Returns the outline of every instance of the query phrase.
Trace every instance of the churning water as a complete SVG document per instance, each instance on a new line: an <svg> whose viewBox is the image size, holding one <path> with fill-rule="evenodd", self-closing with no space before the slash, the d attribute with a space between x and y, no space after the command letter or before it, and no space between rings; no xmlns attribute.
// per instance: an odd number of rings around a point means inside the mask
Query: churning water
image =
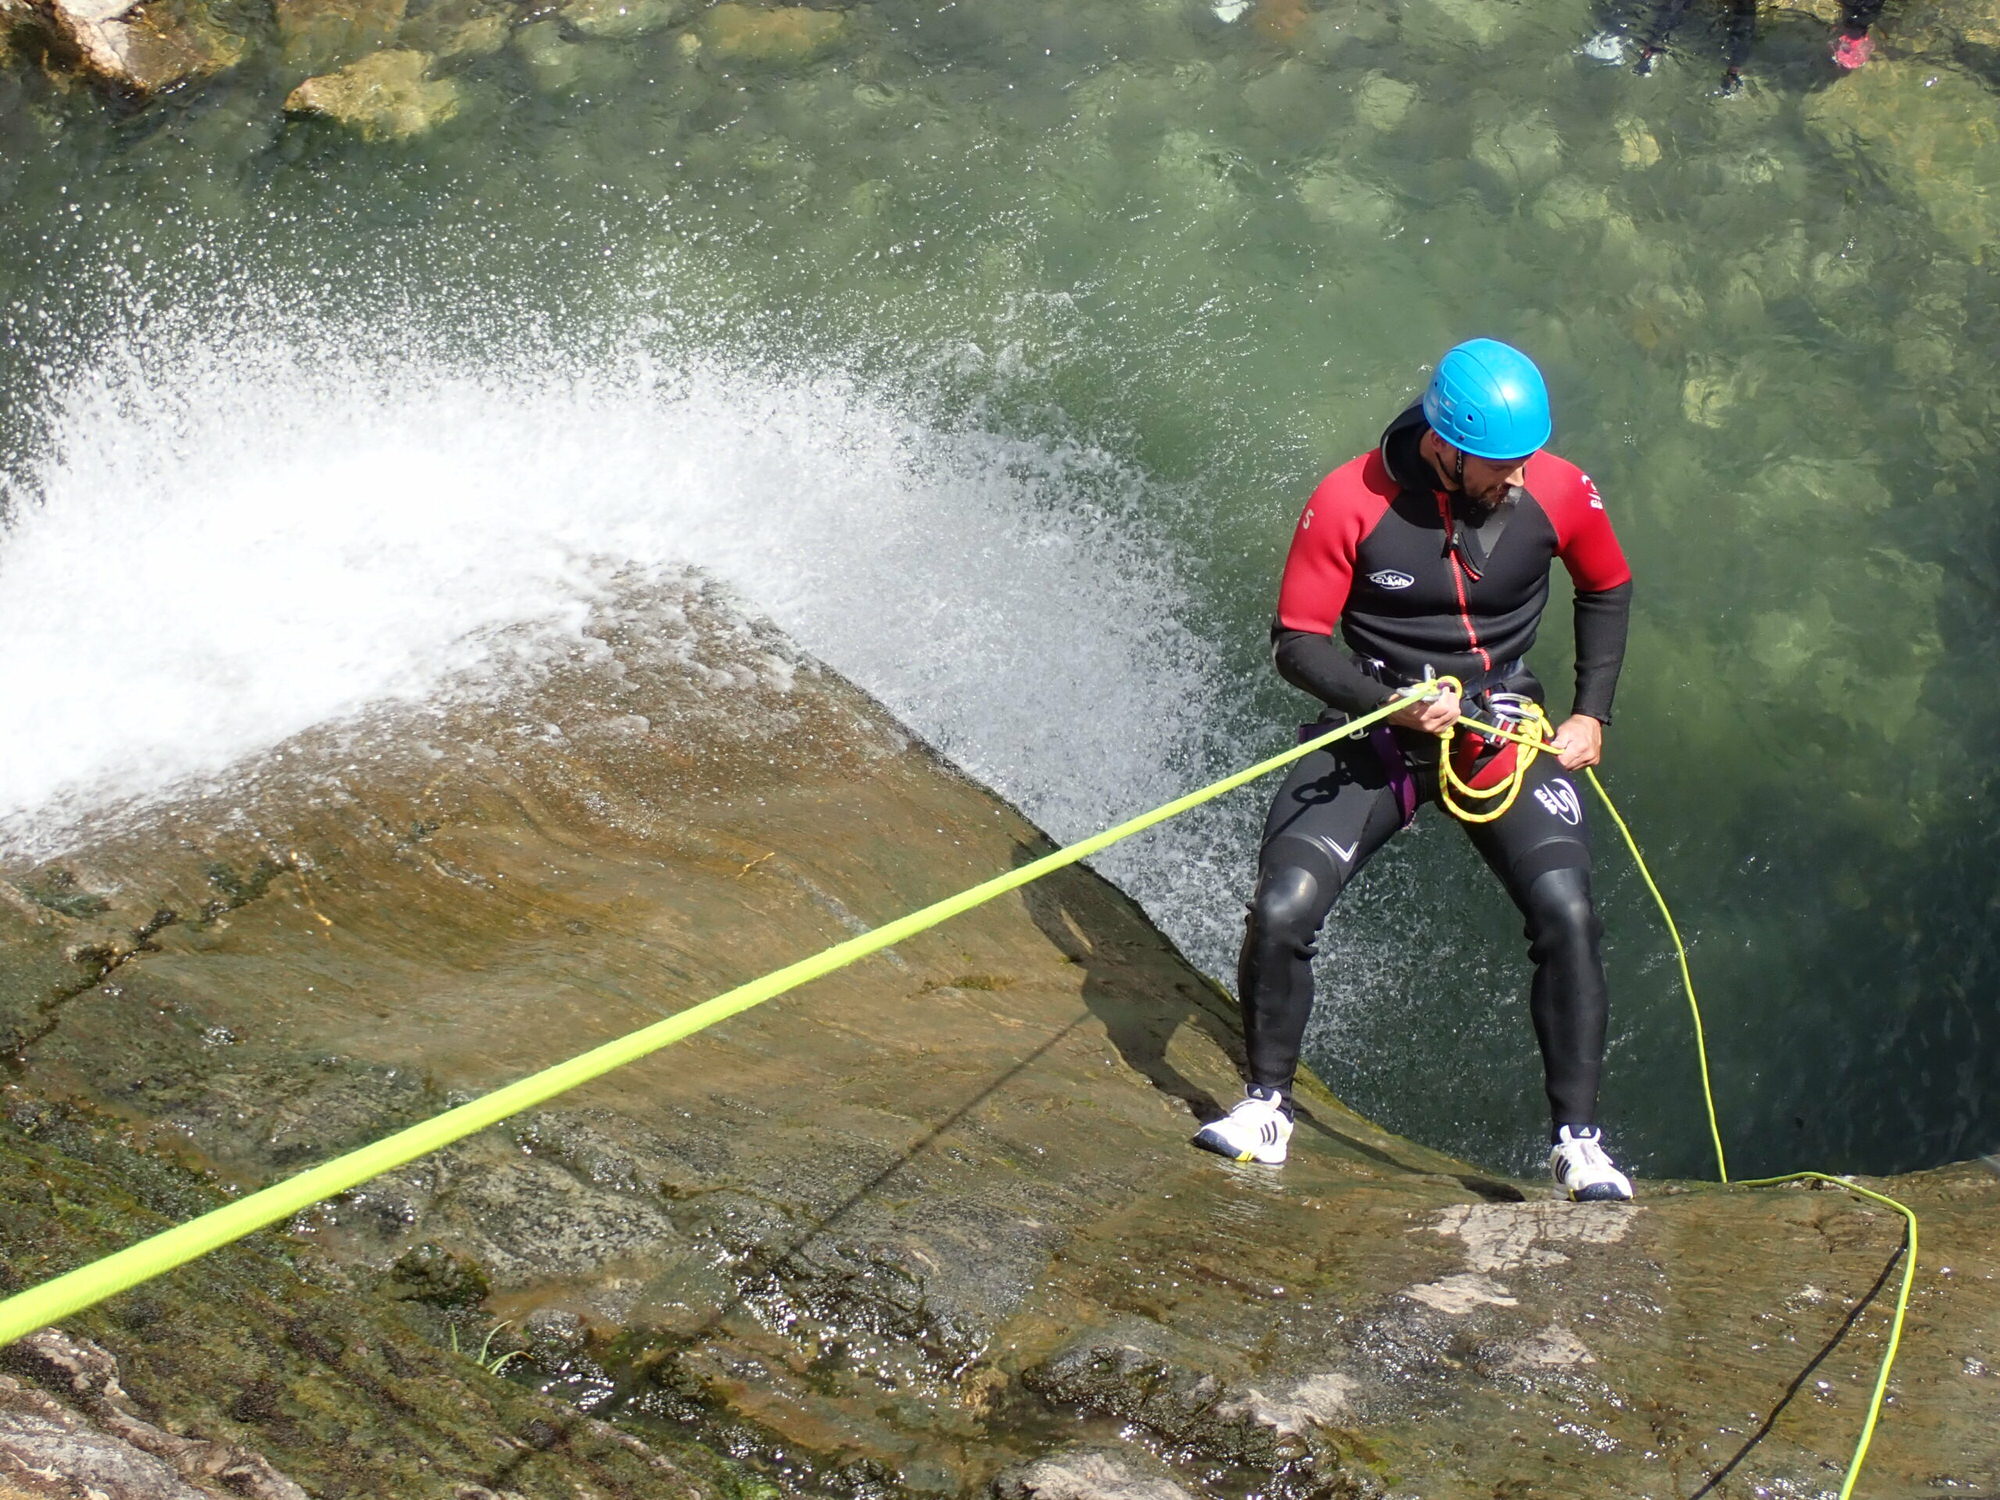
<svg viewBox="0 0 2000 1500"><path fill-rule="evenodd" d="M637 344L589 359L516 337L467 364L374 334L271 316L250 327L137 332L53 390L45 446L15 486L14 521L0 565L0 631L12 644L2 672L9 700L37 707L0 728L0 794L12 853L55 855L78 820L98 808L174 795L304 730L379 705L478 686L501 702L540 664L568 649L614 586L699 567L899 711L938 745L1070 830L1135 796L1166 796L1190 768L1215 670L1211 651L1183 626L1170 564L1079 493L1119 494L1137 481L1101 452L938 425L840 378ZM1124 726L1155 724L1143 743Z"/></svg>

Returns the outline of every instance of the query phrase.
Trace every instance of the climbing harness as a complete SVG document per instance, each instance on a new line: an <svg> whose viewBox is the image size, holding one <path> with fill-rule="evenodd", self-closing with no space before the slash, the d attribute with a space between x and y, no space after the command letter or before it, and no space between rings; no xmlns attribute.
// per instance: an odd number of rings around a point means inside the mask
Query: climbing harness
<svg viewBox="0 0 2000 1500"><path fill-rule="evenodd" d="M1347 736L1364 734L1413 702L1457 682L1430 677L1383 706L1221 780L927 907L818 952L706 1001L0 1301L0 1347L443 1147L1017 889L1273 772ZM1495 693L1487 697L1498 725L1462 714L1444 737L1440 792L1452 813L1467 822L1492 821L1511 806L1536 755L1554 753L1549 722L1538 706L1517 695ZM1876 1427L1904 1326L1918 1252L1918 1218L1906 1205L1840 1176L1803 1172L1733 1184L1747 1188L1810 1180L1836 1186L1901 1213L1907 1225L1904 1277L1866 1420L1839 1496L1850 1500ZM1632 834L1592 769L1585 773L1619 829L1673 939L1693 1019L1704 1099L1721 1183L1730 1184L1717 1121L1702 1021L1681 935ZM1451 769L1450 740L1461 728L1515 745L1515 766L1495 788L1475 788ZM1458 799L1497 799L1498 808L1468 808Z"/></svg>

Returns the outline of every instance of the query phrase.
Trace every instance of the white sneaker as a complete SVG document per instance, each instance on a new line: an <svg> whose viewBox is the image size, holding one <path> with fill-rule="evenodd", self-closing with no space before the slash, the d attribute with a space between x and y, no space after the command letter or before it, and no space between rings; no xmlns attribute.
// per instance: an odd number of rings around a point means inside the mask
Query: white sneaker
<svg viewBox="0 0 2000 1500"><path fill-rule="evenodd" d="M1276 1165L1284 1162L1294 1123L1283 1107L1282 1096L1275 1090L1251 1086L1247 1096L1225 1116L1206 1125L1193 1137L1193 1144L1237 1161Z"/></svg>
<svg viewBox="0 0 2000 1500"><path fill-rule="evenodd" d="M1634 1187L1628 1177L1619 1171L1603 1148L1601 1134L1597 1128L1562 1126L1549 1157L1549 1168L1556 1183L1567 1190L1571 1201L1631 1201Z"/></svg>

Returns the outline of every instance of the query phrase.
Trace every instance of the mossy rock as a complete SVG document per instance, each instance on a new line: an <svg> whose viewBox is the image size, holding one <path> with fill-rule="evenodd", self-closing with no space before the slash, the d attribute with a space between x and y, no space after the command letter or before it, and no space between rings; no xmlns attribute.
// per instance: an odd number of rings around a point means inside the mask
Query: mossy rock
<svg viewBox="0 0 2000 1500"><path fill-rule="evenodd" d="M755 1490L756 1478L699 1444L661 1429L642 1442L482 1369L473 1348L451 1351L448 1323L398 1284L379 1295L365 1272L349 1275L301 1253L298 1242L267 1232L223 1248L189 1268L65 1319L65 1328L123 1386L109 1432L131 1438L130 1407L146 1413L152 1443L194 1487L176 1483L167 1465L154 1465L156 1488L12 1488L0 1458L0 1495L32 1494L397 1496L413 1499L505 1493L527 1500L571 1500L582 1493L610 1500L733 1500ZM112 1123L32 1101L18 1101L0 1121L0 1291L12 1292L223 1202L214 1183L135 1150ZM102 1418L104 1405L31 1361L12 1359L0 1380L0 1402L41 1392ZM111 1446L84 1421L79 1438Z"/></svg>
<svg viewBox="0 0 2000 1500"><path fill-rule="evenodd" d="M1317 222L1376 235L1385 233L1396 221L1401 207L1391 194L1335 165L1323 163L1300 180L1297 190L1300 203Z"/></svg>
<svg viewBox="0 0 2000 1500"><path fill-rule="evenodd" d="M476 1307L491 1293L490 1281L483 1268L469 1257L428 1242L408 1249L393 1265L388 1279L394 1295L447 1310Z"/></svg>
<svg viewBox="0 0 2000 1500"><path fill-rule="evenodd" d="M412 4L397 40L400 45L440 57L468 55L489 55L504 49L515 26L518 12L502 0L440 0L427 4Z"/></svg>
<svg viewBox="0 0 2000 1500"><path fill-rule="evenodd" d="M1413 85L1380 72L1373 72L1366 76L1354 90L1356 122L1376 132L1389 132L1401 125L1418 99L1418 89Z"/></svg>
<svg viewBox="0 0 2000 1500"><path fill-rule="evenodd" d="M561 10L562 21L583 35L600 38L617 39L640 36L659 30L681 19L689 8L683 0L570 0Z"/></svg>
<svg viewBox="0 0 2000 1500"><path fill-rule="evenodd" d="M344 65L391 43L404 24L408 0L300 0L273 0L273 11L284 61L293 68L317 73Z"/></svg>
<svg viewBox="0 0 2000 1500"><path fill-rule="evenodd" d="M393 49L377 52L333 73L306 80L289 94L284 104L288 114L324 117L355 131L366 141L408 140L425 133L459 113L462 100L460 88L454 81L429 79L430 55L412 50Z"/></svg>
<svg viewBox="0 0 2000 1500"><path fill-rule="evenodd" d="M512 50L521 60L535 88L544 93L559 94L572 88L582 79L586 57L585 47L565 34L562 23L554 18L535 22L514 32L511 39Z"/></svg>
<svg viewBox="0 0 2000 1500"><path fill-rule="evenodd" d="M729 2L715 6L704 20L702 31L704 43L718 58L777 63L793 63L808 60L832 46L846 30L846 18L842 13L797 6L765 8Z"/></svg>

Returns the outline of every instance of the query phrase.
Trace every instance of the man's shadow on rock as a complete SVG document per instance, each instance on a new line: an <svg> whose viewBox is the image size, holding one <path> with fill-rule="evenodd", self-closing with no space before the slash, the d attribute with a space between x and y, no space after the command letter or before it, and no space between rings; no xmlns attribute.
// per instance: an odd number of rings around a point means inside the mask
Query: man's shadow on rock
<svg viewBox="0 0 2000 1500"><path fill-rule="evenodd" d="M1225 1113L1210 1090L1184 1075L1167 1056L1172 1041L1183 1025L1195 1026L1241 1074L1243 1050L1233 1001L1178 955L1137 904L1103 879L1072 866L1027 885L1021 892L1031 919L1061 954L1084 971L1082 998L1126 1063L1161 1093L1184 1104L1198 1124ZM1016 868L1042 857L1050 851L1016 844Z"/></svg>
<svg viewBox="0 0 2000 1500"><path fill-rule="evenodd" d="M1210 1091L1186 1077L1167 1057L1169 1045L1183 1024L1196 1026L1232 1065L1240 1079L1245 1059L1237 1002L1184 959L1166 960L1177 952L1136 903L1101 878L1074 865L1024 886L1021 892L1030 917L1058 951L1086 972L1081 996L1127 1064L1163 1094L1185 1104L1197 1126L1228 1112ZM1427 1169L1320 1119L1302 1104L1296 1107L1296 1122L1340 1148L1401 1174L1431 1175ZM1517 1202L1524 1198L1517 1186L1478 1174L1444 1173L1486 1201ZM1017 868L1052 851L1016 844L1014 862Z"/></svg>

